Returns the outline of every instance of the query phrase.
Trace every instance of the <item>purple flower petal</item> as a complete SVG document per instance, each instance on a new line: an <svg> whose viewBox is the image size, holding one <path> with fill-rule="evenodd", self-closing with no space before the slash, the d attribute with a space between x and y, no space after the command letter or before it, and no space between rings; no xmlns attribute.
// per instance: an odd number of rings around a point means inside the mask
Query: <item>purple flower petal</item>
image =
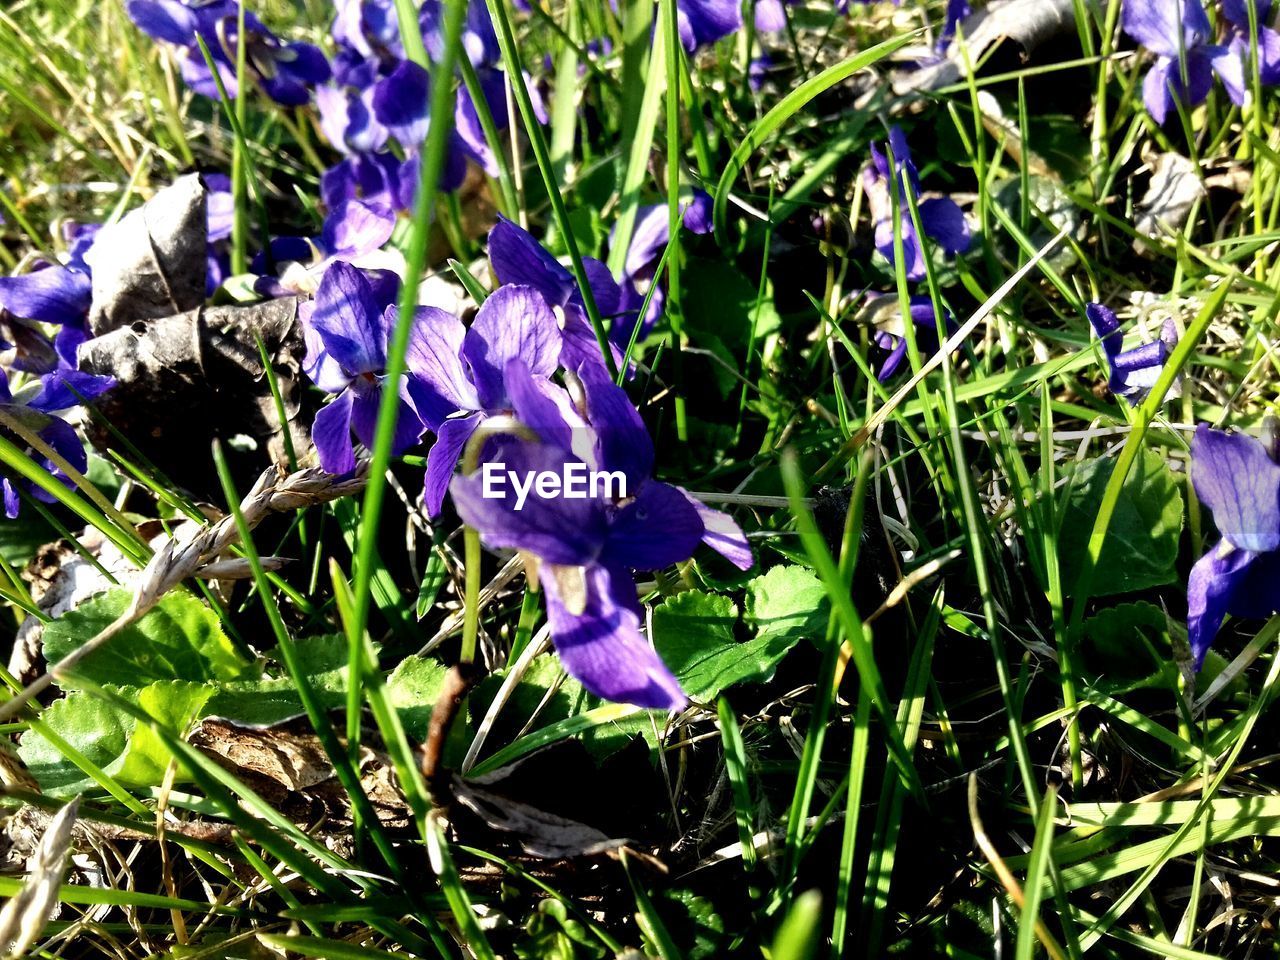
<svg viewBox="0 0 1280 960"><path fill-rule="evenodd" d="M335 261L325 272L316 293L315 308L310 317L311 325L318 333L328 354L350 374L378 373L384 369L386 360L386 339L382 337L380 320L383 308L375 297L374 289L363 272L342 261Z"/></svg>
<svg viewBox="0 0 1280 960"><path fill-rule="evenodd" d="M787 23L785 11L781 0L755 0L754 20L757 33L775 33L784 29Z"/></svg>
<svg viewBox="0 0 1280 960"><path fill-rule="evenodd" d="M1223 619L1228 612L1250 564L1257 556L1249 551L1233 549L1225 542L1219 544L1203 556L1193 567L1188 580L1188 637L1197 670L1202 665L1204 657L1217 634Z"/></svg>
<svg viewBox="0 0 1280 960"><path fill-rule="evenodd" d="M357 257L381 248L390 238L394 230L396 219L394 213L386 207L371 204L356 200L349 200L333 210L326 219L322 228L320 242L326 254L338 258L348 256Z"/></svg>
<svg viewBox="0 0 1280 960"><path fill-rule="evenodd" d="M489 258L495 274L501 284L520 284L530 286L539 291L551 306L565 306L576 287L570 272L545 250L530 233L499 213L497 222L490 232L488 240Z"/></svg>
<svg viewBox="0 0 1280 960"><path fill-rule="evenodd" d="M535 433L543 442L567 451L571 451L589 462L590 450L576 450L574 446L574 431L586 426L574 411L565 391L542 377L535 378L521 359L513 359L507 363L504 373L505 387L512 407L519 421Z"/></svg>
<svg viewBox="0 0 1280 960"><path fill-rule="evenodd" d="M351 436L351 416L354 397L351 389L345 389L317 412L312 429L312 437L322 468L331 474L343 474L355 469L356 463Z"/></svg>
<svg viewBox="0 0 1280 960"><path fill-rule="evenodd" d="M1280 548L1280 466L1272 460L1263 444L1255 438L1244 434L1220 431L1201 424L1197 429L1192 445L1191 475L1198 496L1212 511L1215 523L1225 539L1239 550L1257 552L1273 551Z"/></svg>
<svg viewBox="0 0 1280 960"><path fill-rule="evenodd" d="M628 485L624 495L633 499L618 511L610 523L608 539L601 557L601 563L641 570L657 570L690 558L705 534L705 527L697 509L685 494L675 487L655 481L647 481L637 490Z"/></svg>
<svg viewBox="0 0 1280 960"><path fill-rule="evenodd" d="M136 26L152 38L177 45L191 44L197 25L195 14L186 6L176 0L130 0L126 8L129 16Z"/></svg>
<svg viewBox="0 0 1280 960"><path fill-rule="evenodd" d="M356 436L367 449L372 451L375 443L379 412L386 384L384 380L373 384L366 380L356 380L347 392L354 392L351 417L351 424ZM417 415L402 386L395 432L393 436L391 451L393 456L399 456L418 442L423 433L424 426Z"/></svg>
<svg viewBox="0 0 1280 960"><path fill-rule="evenodd" d="M626 571L610 571L600 565L585 569L585 607L579 611L568 607L552 571L545 568L540 578L546 591L548 620L554 645L566 670L590 692L606 700L629 703L649 708L674 710L683 707L687 700L678 682L639 630L639 618L633 608L635 587Z"/></svg>
<svg viewBox="0 0 1280 960"><path fill-rule="evenodd" d="M492 409L506 406L506 393L503 383L503 374L508 361L520 359L534 376L550 376L558 366L562 338L555 317L543 296L535 288L519 285L504 285L492 293L481 306L463 342L462 355L471 366L473 380L483 408Z"/></svg>
<svg viewBox="0 0 1280 960"><path fill-rule="evenodd" d="M460 411L480 410L481 403L461 356L462 346L468 331L458 318L436 307L418 307L416 313L415 324L406 356L409 373L408 392L422 420L434 433L450 417Z"/></svg>
<svg viewBox="0 0 1280 960"><path fill-rule="evenodd" d="M1182 50L1188 50L1202 44L1210 35L1210 26L1201 0L1124 0L1122 21L1125 32L1143 46L1162 57L1176 59Z"/></svg>
<svg viewBox="0 0 1280 960"><path fill-rule="evenodd" d="M1266 23L1270 13L1271 0L1222 0L1221 7L1222 14L1230 23L1246 32L1249 30L1249 23L1248 6L1254 6L1256 21L1260 26Z"/></svg>
<svg viewBox="0 0 1280 960"><path fill-rule="evenodd" d="M429 517L438 516L459 460L469 439L484 418L482 414L476 413L466 416L445 420L436 431L437 438L428 453L424 482L424 500Z"/></svg>
<svg viewBox="0 0 1280 960"><path fill-rule="evenodd" d="M27 403L27 407L47 413L65 410L96 399L116 384L115 378L108 376L101 376L70 369L59 369L41 377L41 391Z"/></svg>
<svg viewBox="0 0 1280 960"><path fill-rule="evenodd" d="M502 439L486 445L486 462L491 463L490 475L502 478L493 482L492 496L485 496L485 472L483 468L468 476L455 476L449 487L456 509L465 522L477 530L489 546L529 551L548 563L576 566L593 563L604 543L607 534L605 513L601 501L560 496L540 496L535 486L528 489L526 500L521 503L507 472L515 472L519 483L524 484L541 472L563 475L565 464L580 461L565 452L549 445Z"/></svg>
<svg viewBox="0 0 1280 960"><path fill-rule="evenodd" d="M9 519L15 519L19 516L21 501L17 490L14 484L7 478L3 478L2 482L5 512L5 516Z"/></svg>
<svg viewBox="0 0 1280 960"><path fill-rule="evenodd" d="M1208 46L1203 49L1208 56L1212 70L1221 81L1231 100L1237 105L1244 105L1246 98L1246 83L1244 73L1244 62L1238 51L1228 46Z"/></svg>
<svg viewBox="0 0 1280 960"><path fill-rule="evenodd" d="M621 470L626 476L629 494L633 495L651 478L654 462L654 447L642 420L624 390L614 384L603 370L585 369L582 374L586 395L587 418L596 436L596 461L599 469L609 471Z"/></svg>
<svg viewBox="0 0 1280 960"><path fill-rule="evenodd" d="M1114 357L1121 351L1123 344L1123 336L1117 316L1111 309L1099 303L1091 302L1086 304L1086 316L1095 333L1098 337L1108 358Z"/></svg>
<svg viewBox="0 0 1280 960"><path fill-rule="evenodd" d="M294 80L306 85L313 86L326 82L331 78L332 72L329 62L319 48L311 44L302 42L294 42L286 45L277 59L280 68L287 70Z"/></svg>
<svg viewBox="0 0 1280 960"><path fill-rule="evenodd" d="M755 562L749 543L736 521L727 513L713 508L695 499L685 491L681 491L695 507L704 525L703 543L720 554L732 564L742 570L749 570Z"/></svg>
<svg viewBox="0 0 1280 960"><path fill-rule="evenodd" d="M618 284L605 264L595 258L583 257L583 265L586 281L590 288L599 313L604 319L618 313L621 298L621 291ZM576 290L571 299L575 303L582 303L582 298Z"/></svg>
<svg viewBox="0 0 1280 960"><path fill-rule="evenodd" d="M715 42L743 27L741 4L736 0L677 0L680 32L683 44L690 52L697 47Z"/></svg>
<svg viewBox="0 0 1280 960"><path fill-rule="evenodd" d="M926 235L937 241L948 254L964 253L970 247L971 237L969 226L961 209L955 202L947 198L932 198L921 201L917 209L921 225Z"/></svg>
<svg viewBox="0 0 1280 960"><path fill-rule="evenodd" d="M82 322L89 308L91 296L91 281L87 274L58 265L50 265L29 273L8 277L0 277L0 307L17 317L44 322L63 324Z"/></svg>
<svg viewBox="0 0 1280 960"><path fill-rule="evenodd" d="M423 68L411 61L405 60L375 86L372 100L375 116L403 146L410 149L418 147L425 140L429 124L429 76Z"/></svg>
<svg viewBox="0 0 1280 960"><path fill-rule="evenodd" d="M299 318L302 323L303 338L306 351L302 365L304 371L313 384L328 393L341 393L350 383L352 378L335 359L328 354L320 334L309 321L316 307L313 301L299 304Z"/></svg>

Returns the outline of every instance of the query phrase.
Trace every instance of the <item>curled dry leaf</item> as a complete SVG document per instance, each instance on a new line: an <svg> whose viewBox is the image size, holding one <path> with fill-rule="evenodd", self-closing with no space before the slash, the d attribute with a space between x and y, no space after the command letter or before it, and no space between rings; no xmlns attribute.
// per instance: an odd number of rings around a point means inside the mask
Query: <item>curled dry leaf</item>
<svg viewBox="0 0 1280 960"><path fill-rule="evenodd" d="M92 269L92 304L89 320L93 333L98 336L139 321L153 320L196 308L205 300L207 257L206 191L197 174L183 176L117 222L101 229L86 259Z"/></svg>
<svg viewBox="0 0 1280 960"><path fill-rule="evenodd" d="M451 777L450 792L455 800L478 817L491 829L514 835L526 853L532 856L549 859L559 859L612 853L629 843L626 839L611 838L596 828L534 807L485 788L476 780L469 781L456 776Z"/></svg>
<svg viewBox="0 0 1280 960"><path fill-rule="evenodd" d="M79 797L69 803L51 820L35 853L28 863L28 877L21 891L7 902L0 914L0 950L5 958L23 956L41 935L57 904L58 894L70 849L78 813Z"/></svg>
<svg viewBox="0 0 1280 960"><path fill-rule="evenodd" d="M321 744L305 716L266 728L250 728L217 718L204 719L191 737L191 743L249 784L291 820L317 832L331 848L336 849L349 842L349 829L352 821L349 801ZM388 828L403 829L411 825L411 813L396 782L388 757L362 746L359 768L361 783L380 821Z"/></svg>
<svg viewBox="0 0 1280 960"><path fill-rule="evenodd" d="M299 408L297 383L304 349L295 300L287 298L246 306L205 307L149 320L140 320L83 344L78 354L81 370L114 377L118 384L96 403L106 418L170 478L200 493L215 494L209 455L210 439L244 436L269 447L275 460L284 460L283 432L258 345L262 341L280 388L295 450L306 450L307 441L296 421ZM115 436L95 423L90 437L98 446L112 446Z"/></svg>
<svg viewBox="0 0 1280 960"><path fill-rule="evenodd" d="M1205 195L1205 188L1201 180L1197 166L1191 160L1176 153L1163 153L1150 162L1152 176L1146 192L1138 204L1138 216L1135 222L1137 232L1152 239L1168 238L1176 234L1185 224L1194 204ZM1135 249L1142 250L1144 245L1139 241L1135 241Z"/></svg>
<svg viewBox="0 0 1280 960"><path fill-rule="evenodd" d="M894 92L901 93L936 89L963 80L968 74L970 65L977 63L992 46L1005 39L1016 42L1026 54L1058 34L1076 31L1075 18L1075 0L994 0L990 4L976 11L961 23L961 32L965 40L965 49L954 40L938 61L918 69L902 72L894 80Z"/></svg>

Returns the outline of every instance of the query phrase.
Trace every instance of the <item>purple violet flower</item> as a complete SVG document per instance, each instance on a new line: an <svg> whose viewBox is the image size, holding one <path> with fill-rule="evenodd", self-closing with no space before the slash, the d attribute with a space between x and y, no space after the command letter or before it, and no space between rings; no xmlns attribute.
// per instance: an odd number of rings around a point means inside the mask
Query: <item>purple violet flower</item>
<svg viewBox="0 0 1280 960"><path fill-rule="evenodd" d="M948 0L946 8L943 28L939 36L937 47L941 49L947 46L955 36L959 24L971 14L972 10L969 0Z"/></svg>
<svg viewBox="0 0 1280 960"><path fill-rule="evenodd" d="M619 315L610 328L610 339L620 349L625 351L658 263L670 239L670 220L668 204L645 205L638 209L631 240L624 263L620 285ZM713 230L712 214L713 200L705 191L695 190L691 199L683 206L682 225L693 234L708 234ZM661 315L664 302L663 291L655 291L637 337L637 344L644 341ZM612 244L616 226L611 236Z"/></svg>
<svg viewBox="0 0 1280 960"><path fill-rule="evenodd" d="M510 285L499 287L484 301L469 329L454 315L436 308L422 308L425 335L415 340L411 351L415 372L407 387L422 421L438 437L428 453L423 496L430 516L437 516L466 442L487 416L513 411L513 401L505 379L508 362L521 360L523 374L545 388L559 364L563 338L554 314L542 294L530 286Z"/></svg>
<svg viewBox="0 0 1280 960"><path fill-rule="evenodd" d="M927 296L915 296L910 299L909 310L910 318L915 330L917 345L923 355L929 355L938 350L941 344L938 332L937 316L931 299ZM897 372L908 352L908 344L904 333L889 329L878 328L873 335L873 341L886 355L877 372L877 380L882 383L887 382ZM949 314L944 320L944 332L950 329L951 319ZM901 331L901 319L895 312L894 317Z"/></svg>
<svg viewBox="0 0 1280 960"><path fill-rule="evenodd" d="M57 414L79 405L83 401L92 401L114 385L114 379L80 372L60 367L24 388L16 398L11 391L7 375L0 368L0 408L37 435L71 466L83 473L87 468L87 454L74 428ZM46 491L27 480L14 480L6 476L0 479L6 517L13 520L20 513L19 486L44 502L52 503L56 499ZM1 433L29 454L47 470L69 487L72 482L52 461L29 448L22 438L1 427Z"/></svg>
<svg viewBox="0 0 1280 960"><path fill-rule="evenodd" d="M599 345L587 316L580 291L571 272L561 264L526 230L499 214L498 221L489 234L488 249L492 271L500 284L519 284L533 287L556 310L563 336L560 363L566 369L577 372L584 366L593 365L605 368ZM602 317L616 316L620 308L621 292L605 264L587 256L584 266L593 297ZM622 355L615 349L615 359L620 363Z"/></svg>
<svg viewBox="0 0 1280 960"><path fill-rule="evenodd" d="M738 0L677 0L677 11L678 29L682 44L690 53L699 47L714 43L725 37L738 31L743 27L741 4Z"/></svg>
<svg viewBox="0 0 1280 960"><path fill-rule="evenodd" d="M1176 325L1172 318L1167 319L1162 327L1159 339L1128 350L1123 350L1123 337L1116 314L1101 303L1087 303L1086 315L1103 348L1110 369L1109 388L1112 393L1134 403L1140 402L1153 387L1179 338ZM1170 397L1178 394L1171 390Z"/></svg>
<svg viewBox="0 0 1280 960"><path fill-rule="evenodd" d="M653 479L654 447L628 396L595 366L584 369L580 410L566 421L564 409L538 387L519 359L509 361L505 377L517 417L537 434L541 440L493 439L486 444L486 460L526 479L543 472L565 475L569 465L585 470L607 471L624 477L625 490L610 490L600 483L587 497L547 496L535 485L520 499L507 483L499 497L486 490L483 471L455 478L450 486L458 512L491 547L519 550L537 559L538 579L545 590L551 637L565 669L592 693L603 698L657 709L679 709L688 701L678 682L639 630L642 612L630 570L656 570L689 558L700 541L706 541L745 570L753 563L748 545L731 517L695 503L683 490Z"/></svg>
<svg viewBox="0 0 1280 960"><path fill-rule="evenodd" d="M1242 62L1238 52L1227 47L1211 44L1211 27L1201 0L1123 0L1123 27L1126 33L1157 56L1156 63L1148 72L1143 83L1143 98L1148 110L1157 123L1162 124L1179 101L1188 108L1198 105L1208 97L1214 73L1219 77L1233 102L1242 106L1246 97Z"/></svg>
<svg viewBox="0 0 1280 960"><path fill-rule="evenodd" d="M397 217L389 208L356 200L343 200L325 219L320 235L312 238L289 236L273 238L267 251L258 253L251 264L252 271L259 275L254 284L255 291L269 297L315 293L326 270L333 263L340 260L363 269L387 270L403 276L404 258L398 251L382 249L394 232ZM268 275L269 262L277 271Z"/></svg>
<svg viewBox="0 0 1280 960"><path fill-rule="evenodd" d="M1188 637L1197 670L1201 665L1226 615L1258 619L1280 611L1280 467L1274 434L1266 444L1246 434L1225 432L1200 424L1191 445L1191 477L1200 501L1209 507L1222 537L1193 567L1188 581Z"/></svg>
<svg viewBox="0 0 1280 960"><path fill-rule="evenodd" d="M328 267L313 300L299 305L307 351L303 364L304 371L320 390L337 395L315 417L312 437L324 471L341 475L355 468L356 460L351 437L352 431L366 448L372 448L385 380L386 350L398 313L395 302L401 283L396 275L378 271L364 272L340 260ZM424 429L407 391L407 378L399 386L401 406L392 449L397 456L419 441ZM416 321L413 328L414 339L425 335L425 323ZM410 363L410 376L417 372Z"/></svg>
<svg viewBox="0 0 1280 960"><path fill-rule="evenodd" d="M366 59L399 60L404 58L394 0L335 0L336 12L331 28L331 34L339 48L346 48Z"/></svg>
<svg viewBox="0 0 1280 960"><path fill-rule="evenodd" d="M236 60L239 5L235 0L130 0L127 6L128 16L141 30L153 38L180 47L180 66L184 80L198 93L216 100L219 96L217 86L196 40L197 34L205 43L229 97L236 97ZM247 37L246 67L263 91L275 102L288 106L301 106L309 102L311 87L330 79L330 65L319 48L307 43L284 43L254 15L246 11L244 20Z"/></svg>
<svg viewBox="0 0 1280 960"><path fill-rule="evenodd" d="M947 254L965 253L971 242L970 228L960 207L950 198L941 197L922 199L918 172L912 160L905 136L895 124L889 130L889 146L897 174L891 173L890 160L874 142L871 146L872 162L863 170L863 182L874 223L876 248L892 265L894 261L894 237L893 202L890 184L894 182L897 192L899 218L907 280L918 281L926 276L924 245L916 233L906 193L908 185L917 202L919 219L925 235L937 241Z"/></svg>
<svg viewBox="0 0 1280 960"><path fill-rule="evenodd" d="M1280 33L1267 24L1271 11L1271 0L1252 0L1257 24L1257 56L1260 82L1266 86L1280 84ZM1251 43L1251 37L1248 8L1251 0L1223 0L1221 13L1231 26L1232 38L1229 45L1232 51L1237 54L1242 65L1247 64Z"/></svg>

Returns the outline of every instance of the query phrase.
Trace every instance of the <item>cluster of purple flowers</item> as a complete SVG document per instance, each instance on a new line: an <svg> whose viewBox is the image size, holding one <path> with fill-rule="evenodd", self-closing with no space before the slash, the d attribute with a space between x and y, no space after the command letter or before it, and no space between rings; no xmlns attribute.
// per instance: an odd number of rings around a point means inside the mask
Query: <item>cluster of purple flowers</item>
<svg viewBox="0 0 1280 960"><path fill-rule="evenodd" d="M239 54L239 29L242 12L238 0L130 0L126 8L135 25L153 38L176 47L181 73L187 84L200 95L218 99L218 79L230 98L238 96L236 67ZM271 100L290 107L308 104L312 87L327 80L332 72L321 50L311 44L283 42L248 10L243 11L246 72ZM218 75L216 81L197 39L204 41Z"/></svg>
<svg viewBox="0 0 1280 960"><path fill-rule="evenodd" d="M397 210L411 210L419 175L419 154L429 128L427 71L404 56L393 0L341 0L332 30L337 50L333 63L333 80L316 90L322 128L330 141L345 157L322 178L322 196L331 210L344 200L359 198ZM496 35L483 0L469 0L461 47L474 68L486 106L499 132L508 128L507 73L501 69ZM450 191L461 185L469 158L491 174L498 173L497 161L485 138L476 104L464 85L458 91L451 142L439 187ZM439 0L426 0L419 9L419 25L430 57L441 58L444 44ZM524 77L540 121L547 120L537 87Z"/></svg>
<svg viewBox="0 0 1280 960"><path fill-rule="evenodd" d="M871 161L862 171L863 185L873 222L875 247L891 265L896 265L895 235L900 234L906 280L916 283L925 279L928 250L911 216L910 197L916 200L919 223L924 236L935 241L947 255L955 256L968 250L973 238L965 216L957 203L949 197L922 198L920 179L904 133L895 124L889 131L887 152L877 143L870 145ZM908 320L918 330L917 336L934 350L942 340L938 330L946 331L949 317L939 318L929 296L912 297ZM907 349L906 337L882 331L876 334L876 342L887 354L877 374L881 381L887 380L899 367Z"/></svg>
<svg viewBox="0 0 1280 960"><path fill-rule="evenodd" d="M88 457L75 430L63 416L81 403L94 400L113 385L114 380L77 371L76 348L89 337L88 319L91 297L91 249L97 226L69 226L64 232L70 250L66 263L39 261L30 272L0 278L0 350L10 352L10 374L0 367L0 411L43 441L74 469L84 471ZM5 476L0 482L3 492L5 517L16 518L20 507L20 489L48 503L55 498L37 485ZM0 426L0 434L23 450L57 478L70 485L65 473L45 455L33 450L22 437L5 426ZM15 373L25 378L16 390L11 387L10 376ZM57 329L52 338L46 330L51 326Z"/></svg>
<svg viewBox="0 0 1280 960"><path fill-rule="evenodd" d="M395 386L401 402L393 451L403 454L427 433L433 434L424 481L424 500L431 515L438 515L449 492L460 515L491 547L518 550L536 562L554 642L567 670L597 696L653 707L676 708L684 704L684 692L639 631L641 612L631 571L659 569L690 558L699 543L707 543L744 570L752 565L750 548L734 520L653 477L655 448L624 390L613 383L584 314L581 293L568 272L521 227L502 219L490 234L490 259L500 285L486 297L470 326L438 307L417 307L412 323L405 381ZM338 260L327 267L313 301L301 307L308 352L303 366L315 384L335 397L317 414L312 437L324 469L343 473L356 465L352 434L367 447L372 446L378 407L385 389L386 347L398 316L399 278L389 272L365 271ZM592 490L590 497L545 496L540 488L524 498L484 496L479 475L458 476L458 463L487 420L519 421L518 434L479 433L483 458L521 476L548 471L563 474L570 465L625 477L619 489ZM603 265L591 260L587 269L597 301L616 309L622 293Z"/></svg>
<svg viewBox="0 0 1280 960"><path fill-rule="evenodd" d="M1280 83L1280 35L1268 23L1272 0L1222 0L1220 11L1226 24L1227 43L1213 43L1213 31L1202 0L1124 0L1123 25L1129 36L1156 55L1156 61L1143 80L1143 97L1149 113L1161 125L1179 104L1190 109L1206 100L1216 74L1233 103L1244 104L1247 88L1246 67L1255 58L1260 81L1265 85ZM1252 44L1249 5L1253 6L1257 45Z"/></svg>

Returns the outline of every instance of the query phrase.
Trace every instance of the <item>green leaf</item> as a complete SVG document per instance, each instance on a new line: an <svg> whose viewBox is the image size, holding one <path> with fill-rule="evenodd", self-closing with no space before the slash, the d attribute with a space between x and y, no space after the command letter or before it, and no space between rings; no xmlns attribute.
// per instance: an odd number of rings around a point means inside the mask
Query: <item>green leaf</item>
<svg viewBox="0 0 1280 960"><path fill-rule="evenodd" d="M389 701L399 714L401 722L408 736L420 742L425 740L432 710L437 700L447 669L443 664L436 660L417 656L407 656L395 669L387 679L386 690Z"/></svg>
<svg viewBox="0 0 1280 960"><path fill-rule="evenodd" d="M1162 609L1146 602L1133 602L1102 610L1084 623L1086 665L1104 675L1114 675L1126 678L1148 678L1171 660L1171 646L1168 634L1167 617Z"/></svg>
<svg viewBox="0 0 1280 960"><path fill-rule="evenodd" d="M776 566L748 584L745 611L747 621L756 626L758 635L777 634L820 641L825 634L829 615L829 601L824 587L815 573L810 568L794 565Z"/></svg>
<svg viewBox="0 0 1280 960"><path fill-rule="evenodd" d="M692 330L715 335L731 350L744 352L752 329L753 316L757 310L758 285L727 261L690 257L682 274L685 284L683 305L688 327ZM766 298L759 305L759 316L755 318L755 331L758 340L779 329L780 320L772 301Z"/></svg>
<svg viewBox="0 0 1280 960"><path fill-rule="evenodd" d="M243 726L270 727L305 713L293 679L287 675L250 680L239 680L222 683L208 705L205 715L220 717ZM346 638L340 634L326 634L301 639L294 644L304 672L324 709L333 709L344 705L348 683L348 651ZM280 655L273 650L267 653L273 660L280 661Z"/></svg>
<svg viewBox="0 0 1280 960"><path fill-rule="evenodd" d="M173 755L150 729L138 727L136 721L88 692L74 692L47 707L41 717L50 729L109 775L131 786L159 786ZM179 681L157 681L135 691L120 691L134 698L142 709L177 733L185 736L213 691L211 685ZM29 730L20 741L19 754L47 794L57 797L78 794L97 785L36 730ZM178 779L184 779L181 767Z"/></svg>
<svg viewBox="0 0 1280 960"><path fill-rule="evenodd" d="M81 661L70 675L72 687L76 676L88 677L98 683L136 688L158 680L231 680L242 675L251 666L232 646L213 611L187 593L170 593L144 617L111 639L107 644ZM93 599L47 625L43 636L45 656L54 663L93 637L121 615L131 601L129 592L115 589Z"/></svg>
<svg viewBox="0 0 1280 960"><path fill-rule="evenodd" d="M50 704L41 714L42 719L54 733L62 737L98 766L107 769L125 754L135 726L134 718L119 714L108 705L86 693L73 693ZM61 754L53 744L31 729L23 735L18 748L20 757L46 793L56 797L73 795L93 786L93 782Z"/></svg>
<svg viewBox="0 0 1280 960"><path fill-rule="evenodd" d="M778 663L799 639L799 633L765 631L750 641L739 643L734 632L738 616L737 606L727 597L688 590L668 600L653 611L653 640L658 653L675 674L690 697L696 700L710 700L730 686L745 681L764 681L770 679Z"/></svg>
<svg viewBox="0 0 1280 960"><path fill-rule="evenodd" d="M1179 482L1158 454L1143 449L1125 482L1103 545L1091 591L1096 597L1131 592L1173 582L1183 517L1183 502ZM1064 584L1075 584L1078 580L1089 538L1108 482L1115 467L1116 458L1088 460L1074 475L1074 484L1062 509L1058 546Z"/></svg>
<svg viewBox="0 0 1280 960"><path fill-rule="evenodd" d="M179 735L185 736L197 719L214 691L211 685L179 681L159 681L141 689L137 695L138 705L151 716ZM156 785L161 783L172 755L159 738L150 728L143 726L135 729L127 749L118 766L109 771L125 784Z"/></svg>

